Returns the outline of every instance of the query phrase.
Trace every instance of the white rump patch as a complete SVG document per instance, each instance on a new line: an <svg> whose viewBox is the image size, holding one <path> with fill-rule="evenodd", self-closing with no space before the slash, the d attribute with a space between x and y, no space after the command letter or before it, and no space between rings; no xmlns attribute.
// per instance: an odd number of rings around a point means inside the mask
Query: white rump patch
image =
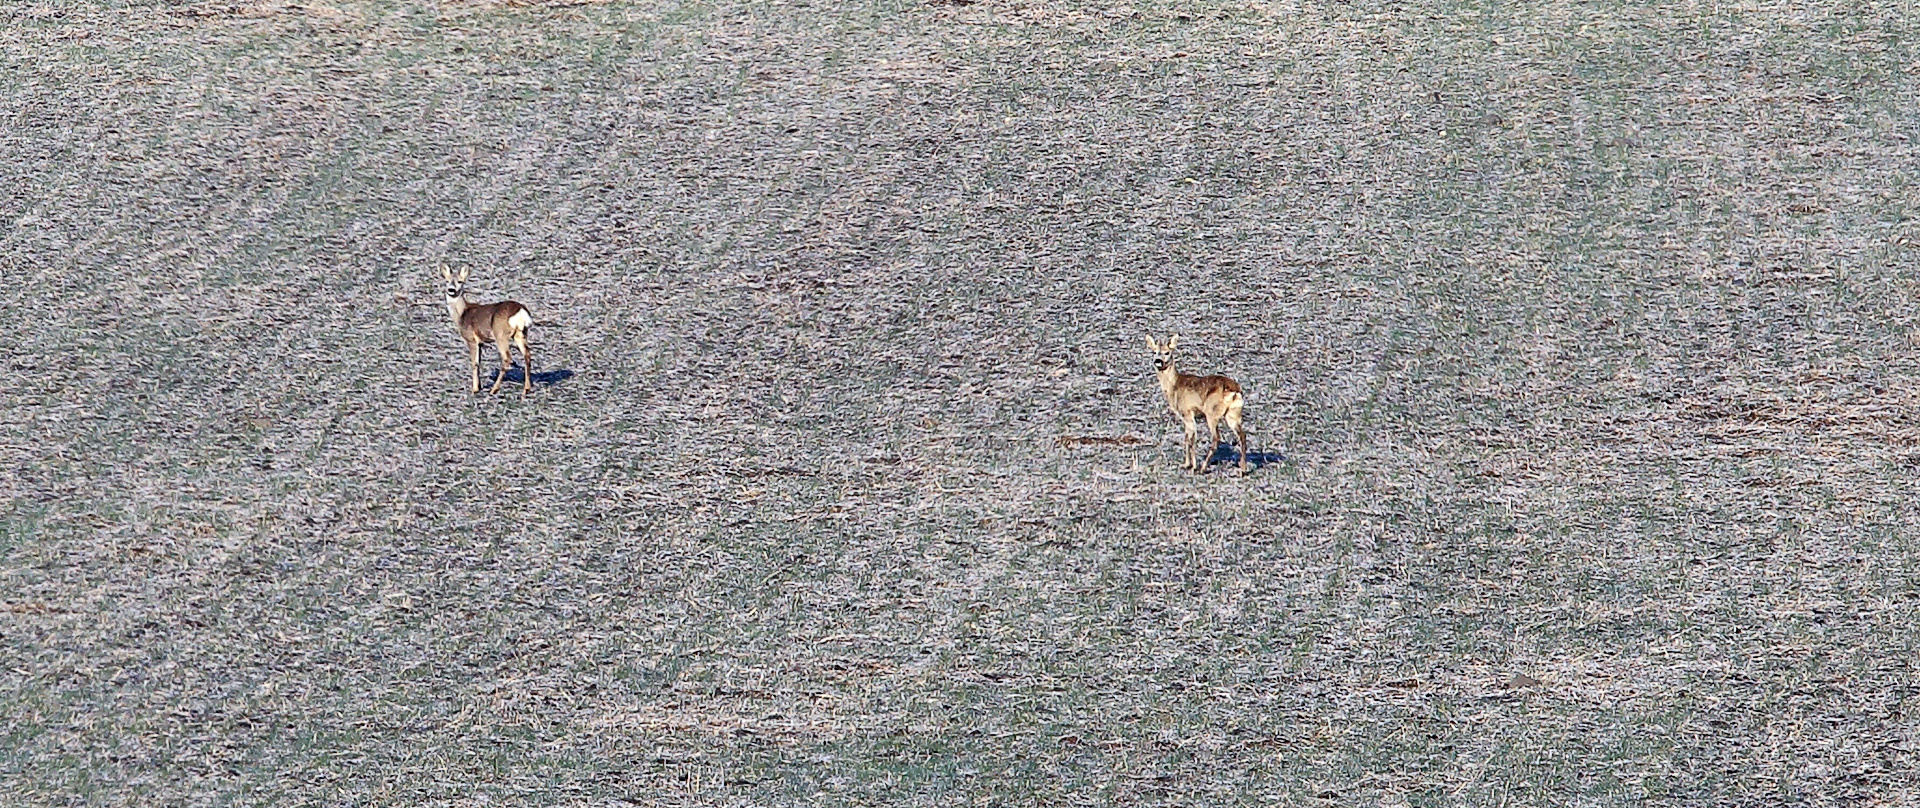
<svg viewBox="0 0 1920 808"><path fill-rule="evenodd" d="M529 328L533 323L532 319L529 312L523 308L509 318L509 324L517 330L524 331Z"/></svg>

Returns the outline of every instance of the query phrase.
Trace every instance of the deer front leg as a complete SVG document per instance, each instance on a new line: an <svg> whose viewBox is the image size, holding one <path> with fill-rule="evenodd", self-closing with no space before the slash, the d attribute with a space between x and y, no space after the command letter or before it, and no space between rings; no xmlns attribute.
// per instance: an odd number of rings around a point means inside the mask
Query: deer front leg
<svg viewBox="0 0 1920 808"><path fill-rule="evenodd" d="M1198 470L1197 460L1195 456L1195 445L1197 441L1197 429L1193 413L1185 413L1183 417L1183 421L1185 440L1186 462L1182 469Z"/></svg>
<svg viewBox="0 0 1920 808"><path fill-rule="evenodd" d="M469 341L470 351L470 368L471 374L470 393L478 393L479 387L478 367L480 359L480 347L478 341Z"/></svg>

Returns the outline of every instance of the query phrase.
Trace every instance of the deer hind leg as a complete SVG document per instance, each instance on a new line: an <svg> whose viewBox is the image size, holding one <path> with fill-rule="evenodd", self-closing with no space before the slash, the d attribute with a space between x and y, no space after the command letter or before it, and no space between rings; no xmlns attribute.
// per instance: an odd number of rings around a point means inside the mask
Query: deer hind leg
<svg viewBox="0 0 1920 808"><path fill-rule="evenodd" d="M1228 411L1226 415L1227 422L1232 431L1237 437L1240 469L1243 473L1247 471L1250 449L1245 428L1243 424L1243 414L1241 408L1235 408Z"/></svg>
<svg viewBox="0 0 1920 808"><path fill-rule="evenodd" d="M490 395L496 393L505 378L510 366L510 339L496 339L495 343L500 359L500 367L496 374L496 378L489 390Z"/></svg>
<svg viewBox="0 0 1920 808"><path fill-rule="evenodd" d="M515 333L513 341L519 349L522 356L525 374L523 389L523 397L530 391L532 386L531 381L533 373L529 345L526 333L523 329Z"/></svg>
<svg viewBox="0 0 1920 808"><path fill-rule="evenodd" d="M1210 467L1214 455L1217 451L1221 442L1219 426L1219 416L1208 411L1206 418L1211 439L1205 454L1206 464Z"/></svg>

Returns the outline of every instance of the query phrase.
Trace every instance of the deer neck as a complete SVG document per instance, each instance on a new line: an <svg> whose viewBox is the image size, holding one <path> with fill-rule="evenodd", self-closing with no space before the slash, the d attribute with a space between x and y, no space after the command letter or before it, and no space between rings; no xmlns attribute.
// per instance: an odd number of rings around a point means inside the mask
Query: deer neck
<svg viewBox="0 0 1920 808"><path fill-rule="evenodd" d="M1167 367L1157 370L1157 376L1159 384L1163 391L1171 400L1173 392L1177 385L1179 375L1171 362Z"/></svg>
<svg viewBox="0 0 1920 808"><path fill-rule="evenodd" d="M468 308L469 304L465 301L464 296L448 297L447 304L451 320L458 326L462 316Z"/></svg>

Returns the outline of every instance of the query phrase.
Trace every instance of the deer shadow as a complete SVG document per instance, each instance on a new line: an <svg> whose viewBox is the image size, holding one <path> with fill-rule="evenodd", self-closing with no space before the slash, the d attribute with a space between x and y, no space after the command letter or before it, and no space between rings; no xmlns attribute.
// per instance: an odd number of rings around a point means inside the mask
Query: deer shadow
<svg viewBox="0 0 1920 808"><path fill-rule="evenodd" d="M1210 468L1215 464L1238 465L1242 454L1233 445L1225 442L1215 445L1212 453L1205 458L1203 468ZM1285 454L1278 452L1251 451L1246 453L1246 461L1250 471L1272 464L1284 462Z"/></svg>
<svg viewBox="0 0 1920 808"><path fill-rule="evenodd" d="M552 387L576 375L575 371L568 369L556 369L554 370L540 371L532 373L532 383L539 387ZM524 367L517 365L507 371L501 382L502 386L525 383L526 371ZM481 378L483 388L492 383L491 381L499 372L496 367L490 374L483 368Z"/></svg>

